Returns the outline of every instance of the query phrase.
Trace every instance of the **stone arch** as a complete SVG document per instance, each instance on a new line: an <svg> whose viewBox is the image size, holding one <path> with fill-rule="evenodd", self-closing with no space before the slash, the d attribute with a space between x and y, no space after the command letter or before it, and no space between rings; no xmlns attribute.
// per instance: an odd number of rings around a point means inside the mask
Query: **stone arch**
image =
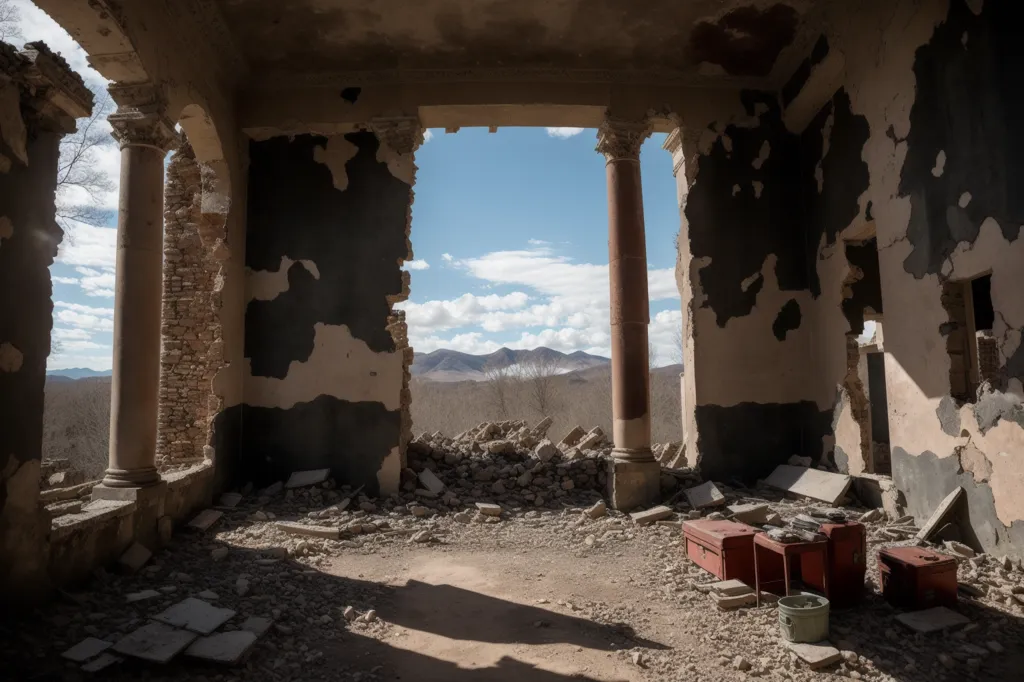
<svg viewBox="0 0 1024 682"><path fill-rule="evenodd" d="M222 293L230 251L227 240L227 224L231 205L230 180L221 142L211 118L199 104L189 104L181 110L178 120L182 133L182 143L168 162L165 189L165 224L159 428L157 450L158 466L166 470L214 459L211 445L212 419L223 409L224 399L217 389L216 376L224 367L222 311Z"/></svg>

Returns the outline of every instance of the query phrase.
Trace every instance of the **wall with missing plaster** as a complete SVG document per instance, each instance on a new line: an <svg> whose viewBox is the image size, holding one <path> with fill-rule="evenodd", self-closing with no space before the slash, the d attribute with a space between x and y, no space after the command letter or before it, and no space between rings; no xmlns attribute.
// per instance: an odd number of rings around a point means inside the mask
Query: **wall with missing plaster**
<svg viewBox="0 0 1024 682"><path fill-rule="evenodd" d="M45 84L30 85L24 81L32 62L0 41L0 82L4 82L0 99L0 157L8 161L0 172L0 293L0 380L0 602L31 600L47 590L49 514L39 503L45 374L52 327L52 290L49 270L64 234L56 222L54 202L60 139L74 124L66 115L40 98ZM37 43L38 59L50 59L57 74L87 94L83 84L60 59ZM82 102L86 112L91 105L91 96Z"/></svg>
<svg viewBox="0 0 1024 682"><path fill-rule="evenodd" d="M329 467L340 481L364 486L371 491L397 489L407 405L404 399L407 345L391 306L407 296L408 285L400 264L410 257L408 230L414 166L411 158L384 148L372 132L358 132L328 138L319 136L278 137L251 143L246 261L248 272L242 405L220 417L219 437L235 439L240 460L233 468L236 477L265 484L295 470Z"/></svg>

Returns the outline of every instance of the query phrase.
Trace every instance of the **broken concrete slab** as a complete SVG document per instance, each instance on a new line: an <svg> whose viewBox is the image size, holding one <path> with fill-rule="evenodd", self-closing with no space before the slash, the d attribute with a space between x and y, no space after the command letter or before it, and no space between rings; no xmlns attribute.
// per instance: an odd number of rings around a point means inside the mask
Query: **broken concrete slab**
<svg viewBox="0 0 1024 682"><path fill-rule="evenodd" d="M236 507L244 497L239 493L231 492L227 492L222 494L219 500L218 504L223 507L232 508Z"/></svg>
<svg viewBox="0 0 1024 682"><path fill-rule="evenodd" d="M126 599L127 603L132 603L149 599L161 596L161 593L156 590L149 589L138 592L127 594Z"/></svg>
<svg viewBox="0 0 1024 682"><path fill-rule="evenodd" d="M919 531L915 538L919 540L927 540L947 521L947 517L954 511L954 507L964 494L964 490L962 486L958 486L946 496Z"/></svg>
<svg viewBox="0 0 1024 682"><path fill-rule="evenodd" d="M730 505L726 508L732 513L731 520L750 524L762 524L766 523L771 513L770 507L766 504L749 503L745 504Z"/></svg>
<svg viewBox="0 0 1024 682"><path fill-rule="evenodd" d="M579 426L576 426L559 442L558 447L561 449L566 449L576 445L588 433Z"/></svg>
<svg viewBox="0 0 1024 682"><path fill-rule="evenodd" d="M88 637L62 653L62 657L75 662L84 662L97 656L113 646L113 642L109 642L93 637Z"/></svg>
<svg viewBox="0 0 1024 682"><path fill-rule="evenodd" d="M729 579L731 580L722 581L711 584L710 589L715 592L723 596L735 596L754 592L753 589L745 583L736 579Z"/></svg>
<svg viewBox="0 0 1024 682"><path fill-rule="evenodd" d="M961 558L971 558L977 555L975 550L968 546L960 542L952 540L946 540L943 544L947 551Z"/></svg>
<svg viewBox="0 0 1024 682"><path fill-rule="evenodd" d="M319 469L312 470L293 472L283 487L289 489L312 486L322 483L329 477L330 469Z"/></svg>
<svg viewBox="0 0 1024 682"><path fill-rule="evenodd" d="M418 478L420 482L426 490L436 495L444 491L446 486L430 469L426 468L418 474Z"/></svg>
<svg viewBox="0 0 1024 682"><path fill-rule="evenodd" d="M190 644L198 636L194 633L157 622L150 622L137 629L114 644L113 650L119 653L136 658L158 663L167 663Z"/></svg>
<svg viewBox="0 0 1024 682"><path fill-rule="evenodd" d="M258 637L255 633L245 630L227 631L200 638L193 642L184 653L188 656L213 662L236 665L244 661Z"/></svg>
<svg viewBox="0 0 1024 682"><path fill-rule="evenodd" d="M725 497L717 488L712 481L708 481L700 485L686 490L685 494L690 505L695 509L724 505L726 501Z"/></svg>
<svg viewBox="0 0 1024 682"><path fill-rule="evenodd" d="M546 436L547 432L555 420L549 416L544 418L535 425L531 431L536 438L543 438Z"/></svg>
<svg viewBox="0 0 1024 682"><path fill-rule="evenodd" d="M731 596L712 594L711 597L718 608L722 610L729 610L736 609L756 604L757 598L755 592L751 591L748 593Z"/></svg>
<svg viewBox="0 0 1024 682"><path fill-rule="evenodd" d="M326 539L336 540L340 538L340 529L336 527L332 527L308 525L292 522L275 522L275 528L283 532L294 535L299 535L315 537Z"/></svg>
<svg viewBox="0 0 1024 682"><path fill-rule="evenodd" d="M112 665L125 660L120 657L112 655L113 654L104 653L96 659L82 665L80 669L86 672L93 673L101 671Z"/></svg>
<svg viewBox="0 0 1024 682"><path fill-rule="evenodd" d="M137 571L148 562L152 555L151 551L141 543L135 542L118 558L118 565L132 574Z"/></svg>
<svg viewBox="0 0 1024 682"><path fill-rule="evenodd" d="M646 525L664 519L671 517L674 513L671 508L664 506L657 506L650 509L630 514L630 518L639 525Z"/></svg>
<svg viewBox="0 0 1024 682"><path fill-rule="evenodd" d="M236 612L230 609L216 607L203 600L191 597L170 607L161 613L156 615L153 619L165 624L188 629L205 635L211 633L234 616Z"/></svg>
<svg viewBox="0 0 1024 682"><path fill-rule="evenodd" d="M813 670L831 665L839 661L841 657L841 652L826 641L814 643L802 643L783 641L784 645L806 663Z"/></svg>
<svg viewBox="0 0 1024 682"><path fill-rule="evenodd" d="M836 474L815 469L786 465L779 465L765 481L771 487L795 494L800 496L807 497L834 505L838 504L845 496L852 484L852 477L844 474Z"/></svg>
<svg viewBox="0 0 1024 682"><path fill-rule="evenodd" d="M500 516L502 511L501 505L490 503L477 502L475 505L481 514L488 516Z"/></svg>
<svg viewBox="0 0 1024 682"><path fill-rule="evenodd" d="M592 449L605 439L605 434L599 427L595 427L581 439L579 442L574 445L581 451Z"/></svg>
<svg viewBox="0 0 1024 682"><path fill-rule="evenodd" d="M223 516L223 512L213 509L205 509L195 516L187 525L190 528L200 531L204 531L208 529Z"/></svg>
<svg viewBox="0 0 1024 682"><path fill-rule="evenodd" d="M248 618L241 624L240 629L246 631L254 633L258 637L266 633L273 624L273 620L269 618L252 616Z"/></svg>
<svg viewBox="0 0 1024 682"><path fill-rule="evenodd" d="M584 514L591 519L597 519L605 516L607 510L606 503L602 500L598 500L591 507L584 511Z"/></svg>
<svg viewBox="0 0 1024 682"><path fill-rule="evenodd" d="M939 606L919 611L900 614L895 617L899 622L917 632L925 634L965 625L970 622L968 618L948 608Z"/></svg>

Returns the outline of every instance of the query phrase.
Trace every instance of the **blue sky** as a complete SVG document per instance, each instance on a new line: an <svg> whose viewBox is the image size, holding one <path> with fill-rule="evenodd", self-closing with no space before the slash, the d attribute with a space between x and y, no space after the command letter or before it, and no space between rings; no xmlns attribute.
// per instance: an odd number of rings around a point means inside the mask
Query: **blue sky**
<svg viewBox="0 0 1024 682"><path fill-rule="evenodd" d="M411 344L420 353L446 347L473 353L489 352L500 347L530 348L543 345L567 352L579 350L608 355L607 209L604 158L595 151L596 130L567 128L502 128L492 134L485 128L464 128L454 135L431 129L416 155L417 174L411 236L416 260L406 264L412 275L411 297L405 304ZM87 367L103 370L111 366L115 232L113 217L106 228L77 224L69 233L51 270L54 290L54 337L62 350L50 357L49 368ZM665 136L658 133L646 142L641 155L651 295L651 338L660 365L677 361L674 339L680 322L679 301L674 281L675 241L679 220L670 155L660 148ZM20 11L25 40L41 39L63 54L94 90L103 90L106 82L87 65L85 54L66 33L27 0L13 0ZM97 151L93 163L117 184L120 153L112 142ZM64 201L96 204L110 211L116 210L117 190L92 199L72 193Z"/></svg>

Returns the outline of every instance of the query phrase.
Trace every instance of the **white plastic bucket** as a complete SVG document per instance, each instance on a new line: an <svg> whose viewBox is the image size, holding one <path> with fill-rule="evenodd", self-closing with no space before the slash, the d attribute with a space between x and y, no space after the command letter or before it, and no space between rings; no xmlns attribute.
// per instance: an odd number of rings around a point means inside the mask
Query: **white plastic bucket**
<svg viewBox="0 0 1024 682"><path fill-rule="evenodd" d="M811 643L827 639L829 632L829 601L823 597L811 594L802 594L780 598L778 604L778 611L781 634L787 641Z"/></svg>

